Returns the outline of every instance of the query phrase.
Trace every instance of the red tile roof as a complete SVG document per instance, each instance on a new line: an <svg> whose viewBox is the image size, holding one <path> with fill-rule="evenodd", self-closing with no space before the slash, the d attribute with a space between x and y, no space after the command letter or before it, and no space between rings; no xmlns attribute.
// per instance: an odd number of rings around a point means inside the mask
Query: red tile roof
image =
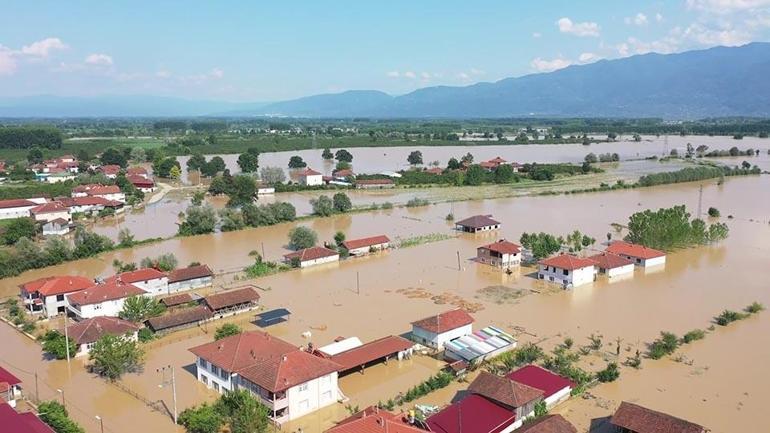
<svg viewBox="0 0 770 433"><path fill-rule="evenodd" d="M179 294L166 297L159 301L167 307L171 307L180 305L188 303L193 301L192 296L188 293L182 293L184 294Z"/></svg>
<svg viewBox="0 0 770 433"><path fill-rule="evenodd" d="M117 194L121 192L120 188L116 185L97 185L87 189L85 192L89 195L97 196L98 195Z"/></svg>
<svg viewBox="0 0 770 433"><path fill-rule="evenodd" d="M4 368L0 366L0 385L4 384L8 387L21 384L21 380Z"/></svg>
<svg viewBox="0 0 770 433"><path fill-rule="evenodd" d="M55 433L55 431L31 412L23 413L18 413L6 403L0 403L0 423L3 427L3 431L18 433Z"/></svg>
<svg viewBox="0 0 770 433"><path fill-rule="evenodd" d="M536 365L528 365L509 373L505 377L516 382L529 386L536 389L542 390L544 394L544 398L547 398L566 388L573 388L576 386L574 382Z"/></svg>
<svg viewBox="0 0 770 433"><path fill-rule="evenodd" d="M309 248L300 250L284 255L284 258L288 261L292 260L294 257L298 257L301 262L313 260L326 257L331 257L339 254L338 252L324 247L315 246Z"/></svg>
<svg viewBox="0 0 770 433"><path fill-rule="evenodd" d="M100 167L100 171L101 171L105 174L118 174L122 168L118 165L104 165Z"/></svg>
<svg viewBox="0 0 770 433"><path fill-rule="evenodd" d="M499 166L499 164L491 161L483 161L485 162L480 162L479 165L484 168L489 169L495 168Z"/></svg>
<svg viewBox="0 0 770 433"><path fill-rule="evenodd" d="M588 259L595 261L601 269L612 269L634 264L634 262L624 257L611 253L605 251L593 256L588 257Z"/></svg>
<svg viewBox="0 0 770 433"><path fill-rule="evenodd" d="M414 343L404 338L397 336L389 336L369 342L363 345L340 353L332 356L328 358L342 367L340 371L346 371L393 354L406 350L414 345Z"/></svg>
<svg viewBox="0 0 770 433"><path fill-rule="evenodd" d="M477 394L512 408L517 408L525 405L533 401L543 398L544 394L542 390L520 383L511 380L505 377L498 376L494 374L482 371L470 385L468 391L474 394Z"/></svg>
<svg viewBox="0 0 770 433"><path fill-rule="evenodd" d="M35 207L40 204L24 199L10 199L8 200L0 200L0 209L4 209L20 207Z"/></svg>
<svg viewBox="0 0 770 433"><path fill-rule="evenodd" d="M474 228L480 228L488 226L498 225L501 223L491 218L491 215L477 215L456 222L456 226L457 225Z"/></svg>
<svg viewBox="0 0 770 433"><path fill-rule="evenodd" d="M340 366L333 362L300 350L291 344L264 332L250 331L229 337L189 349L193 354L208 361L230 373L237 373L243 378L271 392L279 392L339 370Z"/></svg>
<svg viewBox="0 0 770 433"><path fill-rule="evenodd" d="M127 175L127 180L135 186L140 187L151 188L155 186L155 182L151 179L148 179L139 175Z"/></svg>
<svg viewBox="0 0 770 433"><path fill-rule="evenodd" d="M52 276L50 277L45 277L22 284L20 288L27 293L39 292L42 296L51 296L61 294L70 293L86 289L94 285L94 281L88 278L79 276Z"/></svg>
<svg viewBox="0 0 770 433"><path fill-rule="evenodd" d="M371 406L337 423L337 425L325 431L325 433L425 433L425 430L413 426L409 424L404 414L394 414L383 409L380 409L375 406Z"/></svg>
<svg viewBox="0 0 770 433"><path fill-rule="evenodd" d="M143 167L139 166L135 166L133 167L129 167L127 170L127 174L130 175L147 175L148 173L147 169Z"/></svg>
<svg viewBox="0 0 770 433"><path fill-rule="evenodd" d="M702 426L661 412L655 411L632 403L622 402L610 421L611 424L638 433L703 433L706 429Z"/></svg>
<svg viewBox="0 0 770 433"><path fill-rule="evenodd" d="M464 310L460 309L455 309L422 319L411 324L415 327L418 327L432 333L439 334L471 324L474 322L473 317Z"/></svg>
<svg viewBox="0 0 770 433"><path fill-rule="evenodd" d="M507 162L506 160L498 156L494 158L488 161L498 164L502 164Z"/></svg>
<svg viewBox="0 0 770 433"><path fill-rule="evenodd" d="M483 248L503 254L516 254L521 252L521 246L517 244L508 241L504 239L497 241L497 242L479 247L477 248Z"/></svg>
<svg viewBox="0 0 770 433"><path fill-rule="evenodd" d="M61 202L65 206L69 207L78 206L94 206L98 205L109 206L114 204L115 202L100 196L83 196L79 197L65 197L57 198L57 201Z"/></svg>
<svg viewBox="0 0 770 433"><path fill-rule="evenodd" d="M350 169L343 169L341 170L335 170L333 171L333 175L337 177L346 177L353 176L354 172Z"/></svg>
<svg viewBox="0 0 770 433"><path fill-rule="evenodd" d="M137 270L125 272L107 278L106 281L118 281L129 284L159 279L167 277L167 274L156 269L152 268L142 268Z"/></svg>
<svg viewBox="0 0 770 433"><path fill-rule="evenodd" d="M260 299L260 296L253 287L245 287L243 288L222 292L204 297L204 302L212 312L225 308L247 303L256 302Z"/></svg>
<svg viewBox="0 0 770 433"><path fill-rule="evenodd" d="M571 254L562 254L542 260L539 263L545 266L551 266L560 269L574 270L596 265L597 263L590 259L578 257Z"/></svg>
<svg viewBox="0 0 770 433"><path fill-rule="evenodd" d="M547 415L531 422L525 423L522 427L517 430L517 433L577 433L577 429L568 421L558 414L554 415Z"/></svg>
<svg viewBox="0 0 770 433"><path fill-rule="evenodd" d="M637 258L648 259L665 256L665 252L643 246L622 241L615 241L608 246L606 250L611 253L625 255Z"/></svg>
<svg viewBox="0 0 770 433"><path fill-rule="evenodd" d="M515 423L515 413L481 396L472 394L467 396L460 401L445 408L427 419L427 423L432 433L498 433Z"/></svg>
<svg viewBox="0 0 770 433"><path fill-rule="evenodd" d="M128 321L113 317L94 317L69 326L67 330L69 337L73 339L78 345L96 342L100 338L105 335L114 335L118 336L138 331L139 326Z"/></svg>
<svg viewBox="0 0 770 433"><path fill-rule="evenodd" d="M342 243L346 249L351 250L365 247L369 247L386 243L390 243L390 239L384 235L379 235L377 236L370 237L359 239L349 240Z"/></svg>
<svg viewBox="0 0 770 433"><path fill-rule="evenodd" d="M169 279L169 283L184 281L200 278L208 277L212 277L213 273L207 265L203 264L201 265L191 266L184 268L172 270L168 275Z"/></svg>
<svg viewBox="0 0 770 433"><path fill-rule="evenodd" d="M146 294L147 292L131 284L125 284L115 281L112 281L101 284L95 285L87 289L67 295L67 298L71 304L82 305L89 305L135 296Z"/></svg>
<svg viewBox="0 0 770 433"><path fill-rule="evenodd" d="M55 213L62 212L68 212L69 209L60 202L56 201L48 202L49 203L42 204L29 210L33 214Z"/></svg>
<svg viewBox="0 0 770 433"><path fill-rule="evenodd" d="M438 175L443 174L444 169L438 167L435 167L425 170L426 173L434 174Z"/></svg>
<svg viewBox="0 0 770 433"><path fill-rule="evenodd" d="M206 307L202 305L190 308L185 308L166 314L148 319L146 323L152 330L156 332L168 329L191 324L204 320L212 318L212 312Z"/></svg>
<svg viewBox="0 0 770 433"><path fill-rule="evenodd" d="M300 176L311 176L322 175L322 173L320 173L308 167L297 174Z"/></svg>

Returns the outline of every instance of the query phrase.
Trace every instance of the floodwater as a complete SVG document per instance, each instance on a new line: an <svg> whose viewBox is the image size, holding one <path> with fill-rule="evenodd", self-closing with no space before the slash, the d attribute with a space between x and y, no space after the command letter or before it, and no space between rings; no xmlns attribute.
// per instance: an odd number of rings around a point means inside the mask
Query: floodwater
<svg viewBox="0 0 770 433"><path fill-rule="evenodd" d="M621 160L641 159L653 156L668 156L671 150L676 149L680 155L685 155L687 142L694 146L705 145L711 150L725 150L735 146L742 150L750 148L759 149L764 156L770 148L770 139L762 139L755 137L749 137L739 140L724 136L659 136L644 136L641 142L633 142L630 136L623 136L623 140L609 143L596 143L586 146L579 144L561 144L557 145L539 144L515 145L517 144L470 146L466 144L454 146L421 146L418 141L412 146L381 148L352 148L348 150L355 156L352 164L355 173L376 173L384 171L396 171L409 168L407 157L414 149L422 152L425 165L437 160L444 168L451 157L459 158L469 152L473 155L476 162L492 159L499 156L507 160L522 163L532 162L553 163L582 163L586 154L618 153ZM326 175L330 175L335 166L334 161L325 161L321 156L322 148L306 150L264 153L260 155L260 167L272 166L284 168L290 176L287 167L290 156L299 155L312 168ZM220 155L233 174L240 171L237 162L238 155ZM187 156L178 157L182 167L186 167ZM188 179L185 172L182 179L184 183L195 182ZM742 159L737 159L736 165L741 163ZM206 155L209 158L216 155Z"/></svg>
<svg viewBox="0 0 770 433"><path fill-rule="evenodd" d="M256 280L266 308L286 307L294 314L288 322L269 328L270 332L299 345L308 343L301 333L311 331L314 344L326 344L338 336L357 336L365 341L386 335L408 333L411 321L460 305L473 309L478 328L491 324L519 334L520 341L542 341L550 347L570 335L580 346L592 332L603 334L606 348L619 336L627 346L641 349L663 329L680 334L693 328L708 328L710 319L725 308L737 310L756 300L770 306L770 294L761 272L770 261L770 176L728 178L722 186L713 181L703 182L703 208L718 207L730 227L730 238L718 245L688 249L670 254L666 266L657 272L636 271L633 279L610 283L605 280L564 292L531 277L531 267L508 275L471 261L477 246L504 237L517 240L522 232L542 231L564 235L576 228L602 241L608 232L618 236L609 224L626 222L629 215L638 210L684 204L693 212L697 209L700 183L577 195L501 198L339 216L230 233L176 239L36 271L2 281L2 297L14 294L19 283L45 275L71 273L92 276L109 274L113 257L131 261L172 251L183 265L194 260L207 263L219 272L236 270L252 261L247 252L264 248L267 260L277 260L283 252L288 230L297 225L307 225L318 231L320 240L330 240L337 229L346 232L349 239L383 233L395 238L430 233L453 233L444 216L452 210L457 218L475 214L492 214L504 224L500 232L475 236L466 234L442 241L308 269L283 273ZM769 311L717 331L682 351L694 364L646 360L639 372L624 367L620 381L591 389L595 399L576 399L560 409L582 431L600 423L623 400L638 401L706 425L715 432L770 431L764 408L768 402L762 392L770 387L770 379L765 373L768 356ZM86 415L79 419L91 431L96 431L90 417L109 413L114 421L106 422L112 432L174 431L166 417L76 368L68 378L65 361L41 361L39 348L6 326L0 326L1 363L37 371L53 390L43 397L56 397L55 388L61 388ZM152 401L162 398L169 402L168 389L158 390L156 367L170 364L177 368L182 407L212 398L185 368L195 359L185 350L211 337L199 334L175 342L172 334L167 344L152 347L144 374L125 378L124 382ZM342 391L350 398L349 404L364 406L392 397L431 374L421 360L398 375L398 362L341 380ZM346 413L341 404L299 421L291 426L318 433ZM430 396L430 403L446 404L455 396L449 391ZM594 371L603 368L604 362L597 359L588 368ZM21 376L28 391L33 387L29 374Z"/></svg>

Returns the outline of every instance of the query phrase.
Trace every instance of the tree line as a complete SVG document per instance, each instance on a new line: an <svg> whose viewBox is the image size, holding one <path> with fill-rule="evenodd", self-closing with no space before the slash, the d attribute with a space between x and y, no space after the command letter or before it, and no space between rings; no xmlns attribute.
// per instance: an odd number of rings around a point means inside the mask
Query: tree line
<svg viewBox="0 0 770 433"><path fill-rule="evenodd" d="M61 148L63 141L62 135L59 129L51 126L12 126L0 127L0 148L17 149L29 149L35 147L41 147L51 149L57 149Z"/></svg>

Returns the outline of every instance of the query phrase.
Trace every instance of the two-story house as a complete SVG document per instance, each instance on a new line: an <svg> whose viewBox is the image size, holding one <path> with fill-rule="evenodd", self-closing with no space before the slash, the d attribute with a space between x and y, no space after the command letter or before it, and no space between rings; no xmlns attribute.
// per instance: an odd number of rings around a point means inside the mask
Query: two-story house
<svg viewBox="0 0 770 433"><path fill-rule="evenodd" d="M337 402L340 394L337 381L339 365L329 360L308 353L291 344L264 332L250 331L191 348L190 351L197 356L196 367L198 380L219 392L244 389L249 391L269 408L271 418L279 423L295 419L314 411Z"/></svg>
<svg viewBox="0 0 770 433"><path fill-rule="evenodd" d="M132 284L125 284L119 281L114 280L100 284L94 285L84 290L67 295L66 298L68 308L78 319L86 319L101 316L117 317L121 310L126 299L132 296L140 296L147 295L147 292Z"/></svg>
<svg viewBox="0 0 770 433"><path fill-rule="evenodd" d="M497 267L504 268L521 265L521 246L504 239L502 239L497 242L481 246L477 248L477 261Z"/></svg>
<svg viewBox="0 0 770 433"><path fill-rule="evenodd" d="M169 293L168 275L165 273L153 268L143 268L138 270L124 272L107 278L105 282L119 282L123 284L131 284L143 290L152 296L156 296L165 295Z"/></svg>
<svg viewBox="0 0 770 433"><path fill-rule="evenodd" d="M596 262L590 259L582 258L569 254L562 254L543 260L539 262L538 279L553 282L561 285L566 288L576 287L593 282L596 276Z"/></svg>
<svg viewBox="0 0 770 433"><path fill-rule="evenodd" d="M69 294L83 290L94 285L94 280L80 276L50 276L27 282L20 286L20 294L24 307L31 313L42 313L47 317L51 317L65 312L67 307L65 296Z"/></svg>

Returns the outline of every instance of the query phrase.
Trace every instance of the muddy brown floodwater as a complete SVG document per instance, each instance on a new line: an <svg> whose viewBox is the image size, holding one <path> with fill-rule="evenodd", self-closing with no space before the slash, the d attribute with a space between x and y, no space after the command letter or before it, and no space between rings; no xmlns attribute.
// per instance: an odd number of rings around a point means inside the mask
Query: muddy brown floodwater
<svg viewBox="0 0 770 433"><path fill-rule="evenodd" d="M71 273L92 276L109 274L113 257L135 261L143 257L172 251L183 265L194 260L207 263L218 271L234 271L249 263L248 251L265 249L268 260L277 260L283 252L289 228L308 224L326 241L339 229L352 238L383 233L395 238L430 233L453 233L444 216L452 210L457 218L475 214L492 214L504 224L500 232L477 236L463 235L443 241L395 250L365 258L274 275L256 280L266 308L285 307L293 312L291 320L268 330L296 344L308 344L301 334L310 330L314 344L326 344L338 336L357 336L364 340L410 331L409 322L458 305L473 305L477 326L495 325L519 333L520 342L541 341L547 347L570 335L580 346L592 332L603 334L606 348L618 337L632 349L653 340L662 329L680 334L695 328L708 328L710 319L724 309L739 309L756 300L770 306L769 281L762 272L770 261L770 176L729 177L722 186L713 181L703 182L703 208L718 207L730 228L730 238L717 245L687 249L670 254L664 269L647 273L637 270L633 278L612 283L602 280L566 292L532 278L530 267L508 275L471 261L477 246L501 237L517 240L522 232L542 231L563 234L578 229L602 241L615 223L626 223L629 215L638 210L684 204L693 212L697 209L700 183L577 195L500 198L333 217L236 232L177 239L36 271L1 281L3 297L15 293L17 284L44 275ZM592 425L602 431L603 419L623 400L636 401L702 423L716 432L770 431L770 420L764 415L770 378L765 372L769 354L770 312L766 312L709 333L705 339L680 350L693 364L645 360L640 371L624 368L619 381L590 389L593 399L574 399L558 410L585 432ZM168 417L147 408L144 404L74 366L70 375L64 361L43 361L38 347L6 326L0 326L0 363L21 375L28 393L35 380L12 367L38 373L50 392L42 396L53 399L59 387L73 403L75 417L95 433L93 415L104 415L108 432L174 431ZM189 371L194 358L185 350L212 337L203 333L177 334L150 348L145 373L128 375L122 382L150 400L169 399L168 392L157 388L159 366L173 364L179 373L180 408L212 398ZM351 404L363 407L390 398L432 374L438 366L419 356L408 365L390 364L339 381ZM308 433L319 433L347 413L341 404L292 422L287 431L301 427ZM424 401L442 405L450 402L459 386L429 396ZM597 360L587 367L596 372L605 362ZM458 271L457 251L462 261Z"/></svg>

